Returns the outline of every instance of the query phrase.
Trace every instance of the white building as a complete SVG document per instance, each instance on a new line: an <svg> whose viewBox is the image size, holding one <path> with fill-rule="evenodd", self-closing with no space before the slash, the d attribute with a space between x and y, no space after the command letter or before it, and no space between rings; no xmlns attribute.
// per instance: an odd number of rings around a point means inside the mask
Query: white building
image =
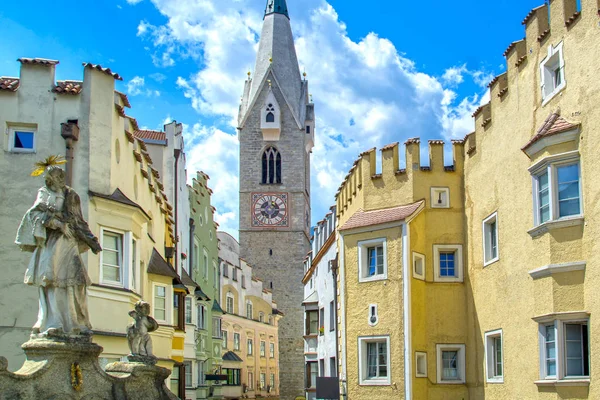
<svg viewBox="0 0 600 400"><path fill-rule="evenodd" d="M316 399L316 376L329 377L337 377L337 359L336 352L337 324L336 279L337 257L336 234L335 228L336 222L335 206L315 228L311 251L305 260L304 297L303 305L305 310L305 347L304 351L306 368L306 399Z"/></svg>

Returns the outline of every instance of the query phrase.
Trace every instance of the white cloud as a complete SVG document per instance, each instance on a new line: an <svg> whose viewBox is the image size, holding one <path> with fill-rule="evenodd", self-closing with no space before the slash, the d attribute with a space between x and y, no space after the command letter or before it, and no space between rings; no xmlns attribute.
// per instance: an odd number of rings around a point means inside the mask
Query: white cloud
<svg viewBox="0 0 600 400"><path fill-rule="evenodd" d="M477 93L467 98L459 98L456 91L468 75L484 92L490 72L469 70L466 64L447 68L442 77L431 76L420 71L391 41L372 32L356 42L351 39L333 7L323 0L305 0L299 5L289 4L301 71L306 70L315 102L317 135L312 157L312 187L313 199L313 220L319 220L334 202L335 191L360 152L368 148L419 136L425 139L462 137L473 130L472 112L482 101L484 93ZM226 129L196 124L187 130L186 143L190 171L200 168L210 175L220 226L236 236L238 208L238 145L235 129L239 102L247 72L253 69L262 20L263 0L240 0L229 2L218 0L152 0L154 5L169 21L163 25L155 26L143 21L138 25L138 36L153 43L151 51L155 64L162 66L174 65L181 58L193 57L201 67L193 75L178 78L176 84L194 108L204 117L229 122L230 127Z"/></svg>
<svg viewBox="0 0 600 400"><path fill-rule="evenodd" d="M127 3L131 5L135 5L139 3L144 0L126 0Z"/></svg>
<svg viewBox="0 0 600 400"><path fill-rule="evenodd" d="M161 73L157 73L150 74L149 77L159 83L160 83L164 82L167 78L167 76Z"/></svg>
<svg viewBox="0 0 600 400"><path fill-rule="evenodd" d="M145 77L136 76L130 80L127 84L127 93L132 96L144 95L150 97L152 96L159 97L161 93L157 90L145 89Z"/></svg>

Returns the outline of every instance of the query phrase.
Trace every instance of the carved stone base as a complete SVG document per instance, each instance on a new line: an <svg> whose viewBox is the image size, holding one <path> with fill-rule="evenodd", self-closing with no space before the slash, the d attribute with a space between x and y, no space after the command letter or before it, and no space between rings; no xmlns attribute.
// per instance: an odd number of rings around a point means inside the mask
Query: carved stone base
<svg viewBox="0 0 600 400"><path fill-rule="evenodd" d="M90 342L87 338L74 337L57 340L41 339L30 340L22 346L27 358L21 369L14 373L8 372L6 360L0 357L0 400L36 400L40 399L55 400L174 400L178 399L166 387L164 381L170 374L169 369L138 363L114 363L109 365L106 372L99 366L98 357L102 351L102 347Z"/></svg>

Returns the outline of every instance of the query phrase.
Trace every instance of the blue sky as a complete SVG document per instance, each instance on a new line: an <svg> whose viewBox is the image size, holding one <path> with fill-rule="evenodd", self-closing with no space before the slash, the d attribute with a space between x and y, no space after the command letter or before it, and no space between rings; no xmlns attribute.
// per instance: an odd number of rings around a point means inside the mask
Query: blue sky
<svg viewBox="0 0 600 400"><path fill-rule="evenodd" d="M355 158L362 150L419 135L423 140L460 138L473 128L471 113L488 96L486 86L490 79L504 70L503 52L510 43L525 37L521 21L529 10L541 4L542 0L457 1L337 0L288 0L301 69L307 72L317 111L317 144L314 150L312 167L313 221L321 219L334 200L335 191ZM56 0L29 2L25 13L21 2L4 2L0 13L0 76L18 76L17 57L40 57L58 59L57 79L82 79L82 62L94 62L109 67L125 78L116 88L129 94L133 108L129 111L144 128L160 129L165 121L174 119L185 124L189 177L199 168L210 174L219 221L223 229L237 236L238 147L234 122L246 72L253 69L255 50L266 0Z"/></svg>

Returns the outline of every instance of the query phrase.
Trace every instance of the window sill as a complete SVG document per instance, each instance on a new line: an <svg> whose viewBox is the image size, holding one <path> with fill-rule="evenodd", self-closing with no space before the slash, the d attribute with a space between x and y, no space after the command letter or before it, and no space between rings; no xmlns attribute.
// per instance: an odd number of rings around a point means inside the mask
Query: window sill
<svg viewBox="0 0 600 400"><path fill-rule="evenodd" d="M454 278L441 277L437 276L439 277L435 277L434 282L437 283L463 283L463 278L458 278L454 277Z"/></svg>
<svg viewBox="0 0 600 400"><path fill-rule="evenodd" d="M494 378L487 378L486 382L490 384L503 384L504 382L503 377L496 377Z"/></svg>
<svg viewBox="0 0 600 400"><path fill-rule="evenodd" d="M497 257L488 261L484 261L484 268L489 266L499 261L499 257Z"/></svg>
<svg viewBox="0 0 600 400"><path fill-rule="evenodd" d="M538 237L552 230L575 226L579 225L583 225L584 221L584 215L579 215L575 216L566 217L556 220L548 221L533 228L528 231L528 234L533 238Z"/></svg>
<svg viewBox="0 0 600 400"><path fill-rule="evenodd" d="M566 81L562 81L564 82L556 88L555 87L554 91L545 97L542 102L542 107L543 107L549 103L553 98L565 89L566 85Z"/></svg>
<svg viewBox="0 0 600 400"><path fill-rule="evenodd" d="M359 283L365 283L372 282L383 281L387 280L387 274L378 274L380 275L376 275L368 277L360 277L359 279Z"/></svg>
<svg viewBox="0 0 600 400"><path fill-rule="evenodd" d="M391 384L392 383L388 380L377 380L373 379L375 380L361 380L359 384L361 386L390 386Z"/></svg>
<svg viewBox="0 0 600 400"><path fill-rule="evenodd" d="M465 383L465 381L461 380L442 380L437 384L442 385L464 385Z"/></svg>
<svg viewBox="0 0 600 400"><path fill-rule="evenodd" d="M556 386L560 387L565 386L590 386L590 379L586 378L580 379L573 379L551 380L540 380L533 382L539 387L543 387Z"/></svg>

